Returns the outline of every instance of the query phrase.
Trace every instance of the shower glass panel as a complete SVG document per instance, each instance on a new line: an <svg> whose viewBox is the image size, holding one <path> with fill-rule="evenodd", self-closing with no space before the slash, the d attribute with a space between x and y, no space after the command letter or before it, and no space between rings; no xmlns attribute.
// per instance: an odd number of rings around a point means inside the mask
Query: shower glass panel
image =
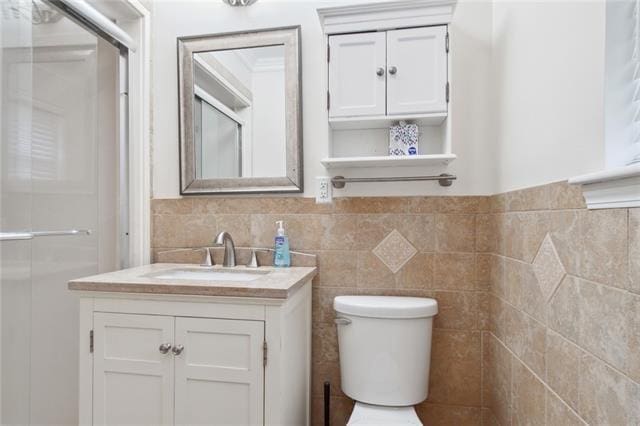
<svg viewBox="0 0 640 426"><path fill-rule="evenodd" d="M3 239L0 245L0 424L78 424L78 302L66 288L70 279L118 269L119 194L118 70L120 51L48 3L28 0L0 0L1 83L0 125L1 131L0 168L0 230L1 234L55 231L90 230L90 235L82 233L21 239Z"/></svg>

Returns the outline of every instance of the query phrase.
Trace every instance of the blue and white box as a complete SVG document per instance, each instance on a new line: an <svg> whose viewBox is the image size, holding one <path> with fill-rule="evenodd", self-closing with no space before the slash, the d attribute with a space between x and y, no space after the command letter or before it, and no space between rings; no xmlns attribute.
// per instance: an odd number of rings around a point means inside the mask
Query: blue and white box
<svg viewBox="0 0 640 426"><path fill-rule="evenodd" d="M390 156L405 156L418 155L419 129L417 124L408 124L401 121L399 124L390 126L389 153Z"/></svg>

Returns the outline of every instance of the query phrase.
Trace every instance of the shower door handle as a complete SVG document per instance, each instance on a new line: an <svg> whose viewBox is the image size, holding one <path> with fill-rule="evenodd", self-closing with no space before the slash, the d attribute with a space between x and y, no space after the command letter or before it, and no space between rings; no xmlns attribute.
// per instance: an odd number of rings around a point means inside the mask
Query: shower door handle
<svg viewBox="0 0 640 426"><path fill-rule="evenodd" d="M46 231L20 232L0 232L0 241L28 240L30 240L36 237L53 236L91 235L91 230L87 229L72 229L70 230Z"/></svg>

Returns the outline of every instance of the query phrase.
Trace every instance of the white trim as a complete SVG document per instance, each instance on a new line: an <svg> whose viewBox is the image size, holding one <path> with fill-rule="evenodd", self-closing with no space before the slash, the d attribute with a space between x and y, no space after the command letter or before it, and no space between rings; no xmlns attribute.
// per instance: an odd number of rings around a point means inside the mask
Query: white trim
<svg viewBox="0 0 640 426"><path fill-rule="evenodd" d="M325 35L363 31L369 31L373 29L382 30L420 26L441 25L450 23L457 0L401 0L397 1L322 8L317 9Z"/></svg>
<svg viewBox="0 0 640 426"><path fill-rule="evenodd" d="M579 176L569 179L569 184L582 185L583 192L587 205L589 209L619 208L640 207L640 163L619 168Z"/></svg>
<svg viewBox="0 0 640 426"><path fill-rule="evenodd" d="M240 117L237 113L225 105L199 86L194 84L194 94L230 118L234 121L242 126L245 124L245 120Z"/></svg>
<svg viewBox="0 0 640 426"><path fill-rule="evenodd" d="M129 53L129 197L129 266L132 267L150 263L151 215L150 210L151 188L150 141L151 131L150 127L151 87L150 83L151 27L151 14L142 4L139 0L109 0L111 7L115 1L127 7L121 9L122 16L115 22L129 34L138 46L137 50Z"/></svg>

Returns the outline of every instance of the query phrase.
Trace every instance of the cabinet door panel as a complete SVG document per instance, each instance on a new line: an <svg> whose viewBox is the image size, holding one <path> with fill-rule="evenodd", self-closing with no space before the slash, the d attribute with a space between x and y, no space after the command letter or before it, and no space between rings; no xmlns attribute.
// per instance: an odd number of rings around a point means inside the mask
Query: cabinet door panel
<svg viewBox="0 0 640 426"><path fill-rule="evenodd" d="M387 115L447 112L446 92L447 74L447 58L445 42L446 34L446 26L429 27L389 31L387 35L387 66L388 70L387 85Z"/></svg>
<svg viewBox="0 0 640 426"><path fill-rule="evenodd" d="M383 31L374 33L364 33L330 36L329 41L330 50L329 73L330 108L329 115L335 117L378 115L385 115L385 77L386 35ZM378 69L383 70L382 75L377 74Z"/></svg>
<svg viewBox="0 0 640 426"><path fill-rule="evenodd" d="M158 350L161 344L173 342L174 318L165 316L94 313L94 345L93 424L108 425L137 424L173 424L173 360L171 354L163 354Z"/></svg>
<svg viewBox="0 0 640 426"><path fill-rule="evenodd" d="M175 384L176 388L175 409L175 424L242 425L255 425L263 423L263 389L264 375L262 346L264 341L264 323L260 321L229 320L179 317L176 321L176 344L185 346L183 352L175 358Z"/></svg>

